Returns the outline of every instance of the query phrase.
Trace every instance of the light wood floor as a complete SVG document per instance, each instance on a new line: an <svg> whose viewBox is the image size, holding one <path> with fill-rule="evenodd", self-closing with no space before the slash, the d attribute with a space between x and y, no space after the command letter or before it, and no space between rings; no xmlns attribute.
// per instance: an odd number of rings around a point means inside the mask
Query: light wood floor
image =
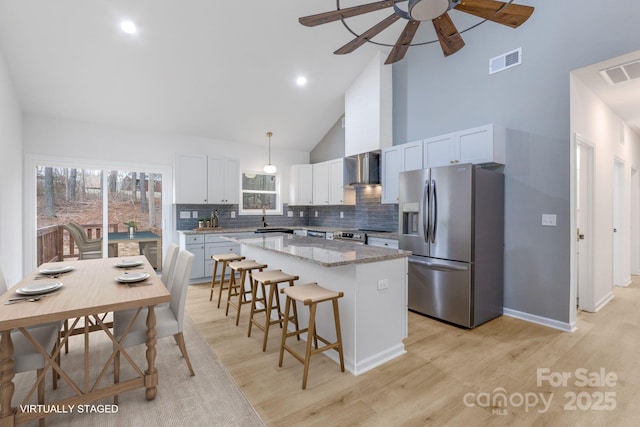
<svg viewBox="0 0 640 427"><path fill-rule="evenodd" d="M251 338L247 338L248 310L241 317L239 327L216 306L216 300L209 302L209 284L189 286L186 311L268 426L338 426L365 425L370 426L425 425L482 426L488 425L551 426L598 425L603 426L638 425L640 402L640 278L634 277L632 286L614 289L615 298L597 314L579 313L578 330L571 334L504 316L472 330L463 330L413 313L409 314L409 336L405 343L407 354L357 377L347 372L340 373L338 365L323 355L312 359L307 390L301 391L302 365L286 353L283 368L278 368L279 329L272 328L266 353L261 352L262 333L254 328ZM604 370L617 376L616 386L604 387L576 385L576 369L585 368L589 375ZM552 373L570 373L567 385L537 384L537 370L545 368ZM510 400L506 405L485 403L483 398L504 395ZM598 404L608 407L615 405L614 410L587 410ZM521 404L521 398L530 400L530 407ZM546 410L542 400L540 396L550 402ZM571 395L578 396L579 402L572 402ZM465 397L469 403L477 402L476 407L465 404ZM609 400L601 400L607 391Z"/></svg>

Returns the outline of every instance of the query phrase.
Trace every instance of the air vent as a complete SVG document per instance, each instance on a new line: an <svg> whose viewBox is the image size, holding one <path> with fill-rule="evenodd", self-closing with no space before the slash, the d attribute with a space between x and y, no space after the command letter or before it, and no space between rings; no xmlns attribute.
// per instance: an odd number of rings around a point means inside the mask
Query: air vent
<svg viewBox="0 0 640 427"><path fill-rule="evenodd" d="M522 47L493 58L489 60L489 74L493 74L521 64L522 62Z"/></svg>
<svg viewBox="0 0 640 427"><path fill-rule="evenodd" d="M608 68L600 71L600 74L607 83L614 85L626 82L635 79L640 78L640 59L632 62Z"/></svg>

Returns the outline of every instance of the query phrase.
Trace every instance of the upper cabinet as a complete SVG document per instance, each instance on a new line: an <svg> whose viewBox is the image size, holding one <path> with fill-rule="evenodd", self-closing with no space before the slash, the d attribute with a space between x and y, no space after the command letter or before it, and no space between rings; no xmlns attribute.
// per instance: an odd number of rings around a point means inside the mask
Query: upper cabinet
<svg viewBox="0 0 640 427"><path fill-rule="evenodd" d="M355 205L355 190L344 188L344 158L339 158L328 162L328 176L329 198L329 205Z"/></svg>
<svg viewBox="0 0 640 427"><path fill-rule="evenodd" d="M483 126L386 148L382 150L382 203L397 203L398 198L399 172L465 163L478 164L505 164L505 151L506 129L491 123Z"/></svg>
<svg viewBox="0 0 640 427"><path fill-rule="evenodd" d="M219 158L208 157L208 203L211 204L239 204L239 160L235 159Z"/></svg>
<svg viewBox="0 0 640 427"><path fill-rule="evenodd" d="M313 170L313 195L312 199L314 205L329 205L329 173L328 162L323 162L321 163L312 164Z"/></svg>
<svg viewBox="0 0 640 427"><path fill-rule="evenodd" d="M174 202L177 204L198 204L207 203L207 155L195 155L177 154L175 159L174 184Z"/></svg>
<svg viewBox="0 0 640 427"><path fill-rule="evenodd" d="M290 205L300 205L304 206L315 205L355 205L355 189L344 188L344 167L343 158L333 160L314 164L302 165L295 165L291 167L290 180Z"/></svg>
<svg viewBox="0 0 640 427"><path fill-rule="evenodd" d="M382 150L382 190L381 203L398 203L399 179L399 172L414 170L423 168L423 141L421 140L405 144L389 147Z"/></svg>
<svg viewBox="0 0 640 427"><path fill-rule="evenodd" d="M427 168L461 163L484 164L505 164L505 129L496 125L491 124L423 140L423 167Z"/></svg>
<svg viewBox="0 0 640 427"><path fill-rule="evenodd" d="M313 205L313 165L309 164L302 164L300 165L293 165L290 169L290 184L289 205L296 206Z"/></svg>
<svg viewBox="0 0 640 427"><path fill-rule="evenodd" d="M237 204L239 200L239 161L235 159L227 159L211 157L204 155L177 154L175 160L175 168L174 203L179 204Z"/></svg>

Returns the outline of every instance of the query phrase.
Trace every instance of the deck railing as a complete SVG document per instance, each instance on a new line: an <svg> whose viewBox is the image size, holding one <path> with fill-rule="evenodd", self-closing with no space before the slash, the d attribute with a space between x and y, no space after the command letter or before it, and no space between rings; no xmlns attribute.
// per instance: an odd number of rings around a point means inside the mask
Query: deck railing
<svg viewBox="0 0 640 427"><path fill-rule="evenodd" d="M37 230L37 262L38 266L46 262L62 261L68 258L77 258L79 255L73 238L59 225L52 225ZM89 239L97 239L102 237L102 224L81 224L87 234ZM109 232L117 232L119 227L117 223L108 223Z"/></svg>

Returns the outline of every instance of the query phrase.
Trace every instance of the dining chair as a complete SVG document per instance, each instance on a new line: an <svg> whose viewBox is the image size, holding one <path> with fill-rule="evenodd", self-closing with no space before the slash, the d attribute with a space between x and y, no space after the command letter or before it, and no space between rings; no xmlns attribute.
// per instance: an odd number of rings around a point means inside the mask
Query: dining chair
<svg viewBox="0 0 640 427"><path fill-rule="evenodd" d="M37 393L38 404L44 404L45 396L45 381L44 368L46 364L45 358L37 349L31 341L18 330L11 331L10 335L14 348L13 354L14 364L14 373L21 373L35 370L38 382ZM61 322L52 322L25 328L35 341L44 349L53 353L58 341L58 333L61 327ZM4 294L8 290L6 280L0 268L0 295ZM39 420L40 427L45 425L44 417Z"/></svg>
<svg viewBox="0 0 640 427"><path fill-rule="evenodd" d="M165 258L163 262L163 269L161 273L161 279L163 283L170 292L173 285L172 280L176 262L178 255L179 250L179 246L173 243L168 245L167 250L165 254Z"/></svg>
<svg viewBox="0 0 640 427"><path fill-rule="evenodd" d="M82 231L75 227L68 224L64 224L60 226L67 231L74 240L79 252L79 260L88 259L93 259L102 258L102 244L101 240L97 241L93 240L89 242L83 230Z"/></svg>
<svg viewBox="0 0 640 427"><path fill-rule="evenodd" d="M186 297L191 269L195 256L188 251L181 250L178 254L173 276L171 290L171 300L168 306L158 306L154 309L156 317L156 339L173 336L184 358L191 375L195 375L186 348L183 335L183 325ZM114 322L113 331L116 338L124 348L146 343L147 339L147 328L146 324L147 308L139 310L133 310L115 311L114 316ZM119 383L120 365L120 352L117 352L114 359L114 382ZM123 338L125 331L129 328L127 335ZM129 325L133 319L133 324Z"/></svg>

